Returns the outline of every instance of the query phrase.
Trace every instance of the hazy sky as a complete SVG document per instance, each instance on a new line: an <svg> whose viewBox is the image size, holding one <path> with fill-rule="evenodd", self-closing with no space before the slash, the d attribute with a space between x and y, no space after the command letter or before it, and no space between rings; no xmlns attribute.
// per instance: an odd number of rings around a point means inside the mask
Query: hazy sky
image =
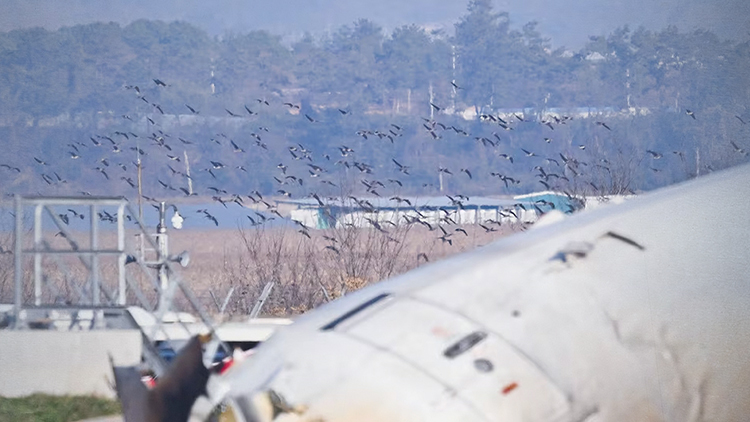
<svg viewBox="0 0 750 422"><path fill-rule="evenodd" d="M467 2L459 0L286 0L279 2L247 0L0 0L0 32L37 25L50 29L97 21L113 21L125 24L140 18L189 21L213 35L262 29L286 36L298 36L305 31L318 32L334 30L359 18L367 18L381 25L388 31L403 24L414 23L430 26L442 26L452 31L452 25L465 12ZM618 26L628 24L633 28L642 25L650 29L660 29L668 25L675 25L682 31L704 28L711 30L721 37L746 40L750 37L750 0L585 0L572 1L558 0L495 0L496 10L509 12L513 25L518 26L535 19L543 35L552 39L553 45L580 48L591 35L605 35Z"/></svg>

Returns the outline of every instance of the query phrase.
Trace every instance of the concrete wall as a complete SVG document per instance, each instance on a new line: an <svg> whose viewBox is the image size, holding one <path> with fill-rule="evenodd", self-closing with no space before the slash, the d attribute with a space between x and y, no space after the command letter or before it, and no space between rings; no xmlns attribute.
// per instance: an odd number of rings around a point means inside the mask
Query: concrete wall
<svg viewBox="0 0 750 422"><path fill-rule="evenodd" d="M116 393L110 386L114 381L108 357L110 353L116 365L121 366L137 365L140 361L142 344L138 330L106 330L71 332L39 331L18 331L0 330L0 396L9 397L19 397L37 393L44 393L54 395L93 395L114 398Z"/></svg>

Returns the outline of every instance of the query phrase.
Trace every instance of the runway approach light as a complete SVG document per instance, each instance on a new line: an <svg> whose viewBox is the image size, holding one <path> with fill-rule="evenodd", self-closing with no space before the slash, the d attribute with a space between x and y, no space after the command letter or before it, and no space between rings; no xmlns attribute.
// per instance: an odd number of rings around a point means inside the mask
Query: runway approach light
<svg viewBox="0 0 750 422"><path fill-rule="evenodd" d="M176 209L175 212L171 220L172 227L176 229L181 229L184 219L179 213Z"/></svg>

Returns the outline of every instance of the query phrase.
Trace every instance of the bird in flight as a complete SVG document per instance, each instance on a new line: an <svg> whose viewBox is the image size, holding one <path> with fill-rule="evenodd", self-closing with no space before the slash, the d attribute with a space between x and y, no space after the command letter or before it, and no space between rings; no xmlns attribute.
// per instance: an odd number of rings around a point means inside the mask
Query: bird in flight
<svg viewBox="0 0 750 422"><path fill-rule="evenodd" d="M507 154L503 153L501 154L498 155L498 156L507 160L510 161L511 165L514 162L513 157Z"/></svg>
<svg viewBox="0 0 750 422"><path fill-rule="evenodd" d="M105 178L109 180L109 177L105 170L99 167L96 167L95 170L99 171Z"/></svg>
<svg viewBox="0 0 750 422"><path fill-rule="evenodd" d="M694 114L694 112L688 109L685 110L685 111L688 116L692 117L692 118L697 120Z"/></svg>
<svg viewBox="0 0 750 422"><path fill-rule="evenodd" d="M452 175L452 173L448 168L440 167L439 166L438 172L441 173L441 172L444 173L451 175Z"/></svg>
<svg viewBox="0 0 750 422"><path fill-rule="evenodd" d="M200 210L197 212L202 212L206 218L213 222L215 225L216 226L218 227L218 221L215 216L214 216L204 209L205 210Z"/></svg>
<svg viewBox="0 0 750 422"><path fill-rule="evenodd" d="M397 165L399 171L403 173L408 175L409 174L408 171L409 167L401 165L401 164L394 159L391 160Z"/></svg>
<svg viewBox="0 0 750 422"><path fill-rule="evenodd" d="M20 173L20 168L8 165L9 164L0 164L0 167L3 167L8 169L9 170L15 171Z"/></svg>
<svg viewBox="0 0 750 422"><path fill-rule="evenodd" d="M482 224L479 224L480 227L485 230L486 233L490 232L494 232L498 230L497 229L493 227L489 227Z"/></svg>
<svg viewBox="0 0 750 422"><path fill-rule="evenodd" d="M232 140L230 140L230 142L233 148L233 151L237 153L244 152L245 152L245 150L241 148Z"/></svg>
<svg viewBox="0 0 750 422"><path fill-rule="evenodd" d="M662 154L659 153L655 151L651 150L649 150L645 151L651 155L653 159L658 159L662 158Z"/></svg>
<svg viewBox="0 0 750 422"><path fill-rule="evenodd" d="M737 153L744 155L747 155L744 149L740 148L734 141L730 141L730 143Z"/></svg>
<svg viewBox="0 0 750 422"><path fill-rule="evenodd" d="M324 248L330 250L336 253L336 254L340 254L339 250L333 246L332 245L328 245Z"/></svg>

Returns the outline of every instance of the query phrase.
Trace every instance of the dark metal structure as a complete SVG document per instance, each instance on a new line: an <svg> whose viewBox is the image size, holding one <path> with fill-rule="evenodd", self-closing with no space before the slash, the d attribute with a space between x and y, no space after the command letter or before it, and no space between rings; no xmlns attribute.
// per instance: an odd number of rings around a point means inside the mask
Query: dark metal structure
<svg viewBox="0 0 750 422"><path fill-rule="evenodd" d="M180 277L179 268L186 266L189 258L186 252L175 256L169 256L167 230L165 219L167 205L163 202L159 205L160 217L155 235L147 229L127 200L121 197L26 197L16 195L15 200L15 256L13 329L46 328L61 328L54 325L54 316L64 315L70 318L70 329L77 325L82 329L129 328L141 330L144 342L144 359L158 375L164 372L166 365L160 356L154 341L157 333L169 336L163 325L165 315L174 310L175 298L179 292L209 331L215 331L212 320ZM155 323L149 328L142 327L126 309L134 304L149 312ZM85 270L85 277L77 277L70 269L72 255L76 258L73 262ZM102 262L110 262L115 258L114 273L102 274ZM183 221L175 206L174 210L173 225L178 228ZM144 293L140 280L146 280L146 286L156 292L156 297ZM112 229L100 227L103 222L115 225L115 242L111 240ZM25 263L28 259L33 261L31 276L25 276ZM65 282L56 284L52 281L56 277L63 277ZM74 230L88 232L87 240ZM58 290L60 284L66 289L65 296ZM133 237L139 238L141 242L126 242ZM56 268L58 273L50 274L50 268ZM71 220L68 213L74 213L75 218ZM106 245L105 238L115 245ZM89 323L85 328L81 321Z"/></svg>

